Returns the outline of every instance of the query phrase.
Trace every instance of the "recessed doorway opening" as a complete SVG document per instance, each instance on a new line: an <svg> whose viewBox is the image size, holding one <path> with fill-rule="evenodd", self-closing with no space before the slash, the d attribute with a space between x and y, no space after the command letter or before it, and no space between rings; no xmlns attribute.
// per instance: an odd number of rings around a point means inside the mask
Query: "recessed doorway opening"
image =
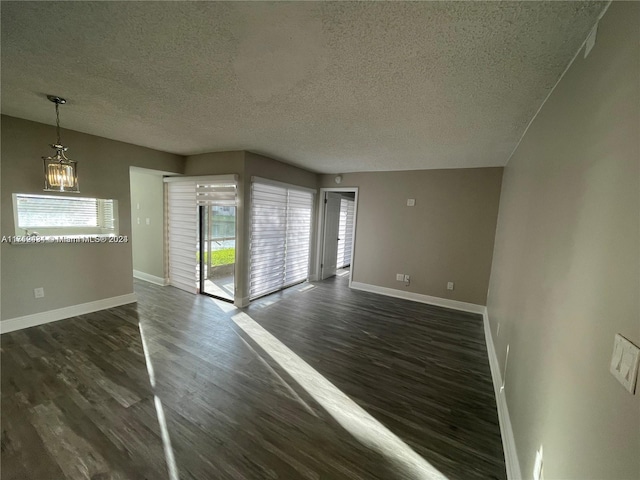
<svg viewBox="0 0 640 480"><path fill-rule="evenodd" d="M322 188L320 197L318 223L317 279L322 280L335 276L349 276L349 286L353 278L357 208L358 187L346 187L344 188Z"/></svg>

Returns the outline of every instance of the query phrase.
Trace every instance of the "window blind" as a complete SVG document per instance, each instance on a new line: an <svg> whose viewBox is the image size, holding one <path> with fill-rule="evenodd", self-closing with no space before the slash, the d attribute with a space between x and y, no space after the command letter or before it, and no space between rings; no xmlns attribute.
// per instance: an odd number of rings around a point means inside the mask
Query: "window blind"
<svg viewBox="0 0 640 480"><path fill-rule="evenodd" d="M232 206L236 206L236 184L225 181L221 181L217 182L213 181L196 181L196 201L198 205Z"/></svg>
<svg viewBox="0 0 640 480"><path fill-rule="evenodd" d="M307 280L308 275L310 248L311 224L311 216L313 205L313 195L307 192L303 192L289 189L288 193L286 249L284 287Z"/></svg>
<svg viewBox="0 0 640 480"><path fill-rule="evenodd" d="M169 264L169 284L193 294L197 293L197 259L196 255L198 236L198 227L196 193L196 184L192 181L176 182L167 183L167 196L168 200L167 221Z"/></svg>
<svg viewBox="0 0 640 480"><path fill-rule="evenodd" d="M169 279L170 285L192 293L197 293L198 275L198 231L199 227L198 212L198 205L211 206L236 206L237 178L233 175L222 175L220 176L192 177L171 177L163 179L167 185L167 224Z"/></svg>
<svg viewBox="0 0 640 480"><path fill-rule="evenodd" d="M250 300L305 280L308 274L313 196L313 192L253 181L252 186L252 199L250 254Z"/></svg>
<svg viewBox="0 0 640 480"><path fill-rule="evenodd" d="M112 232L116 230L116 223L114 213L114 205L112 200L102 200L98 202L98 215L99 223L104 230Z"/></svg>
<svg viewBox="0 0 640 480"><path fill-rule="evenodd" d="M73 234L116 233L116 222L114 204L114 200L77 197L68 197L41 195L15 194L17 225L18 229L29 230L37 230L41 234Z"/></svg>
<svg viewBox="0 0 640 480"><path fill-rule="evenodd" d="M341 198L339 224L337 262L337 268L342 268L351 264L351 260L353 239L353 225L355 206L354 200Z"/></svg>

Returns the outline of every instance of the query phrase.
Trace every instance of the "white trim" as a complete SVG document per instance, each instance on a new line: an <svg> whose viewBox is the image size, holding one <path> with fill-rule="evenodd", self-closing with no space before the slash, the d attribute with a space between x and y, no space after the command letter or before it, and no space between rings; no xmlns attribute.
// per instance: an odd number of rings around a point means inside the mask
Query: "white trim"
<svg viewBox="0 0 640 480"><path fill-rule="evenodd" d="M318 194L317 189L302 186L294 184L287 183L266 178L257 176L251 176L251 183L255 182L274 186L291 189L303 191L312 193L314 195Z"/></svg>
<svg viewBox="0 0 640 480"><path fill-rule="evenodd" d="M509 162L519 147L526 134L540 112L558 85L572 65L586 44L594 29L596 29L600 21L607 11L613 0L610 0L599 15L593 27L589 31L586 37L554 85L551 89L530 121L524 131L508 158L505 167Z"/></svg>
<svg viewBox="0 0 640 480"><path fill-rule="evenodd" d="M179 182L204 181L204 182L208 181L221 183L226 182L237 182L239 176L235 174L227 174L225 175L214 175L192 176L172 176L163 178L163 182L168 183Z"/></svg>
<svg viewBox="0 0 640 480"><path fill-rule="evenodd" d="M140 271L133 269L133 277L154 284L162 286L167 286L169 283L168 279L156 276Z"/></svg>
<svg viewBox="0 0 640 480"><path fill-rule="evenodd" d="M507 475L507 480L521 480L522 478L512 426L510 419L506 397L502 388L502 378L493 340L488 315L486 307L483 315L484 331L493 383L499 421L500 429L504 452Z"/></svg>
<svg viewBox="0 0 640 480"><path fill-rule="evenodd" d="M353 281L350 285L351 288L355 289L413 301L453 309L473 313L483 314L486 309L486 306L453 300L405 291Z"/></svg>
<svg viewBox="0 0 640 480"><path fill-rule="evenodd" d="M48 311L0 321L0 333L6 333L69 318L123 305L137 302L137 298L135 293L123 295L99 300Z"/></svg>

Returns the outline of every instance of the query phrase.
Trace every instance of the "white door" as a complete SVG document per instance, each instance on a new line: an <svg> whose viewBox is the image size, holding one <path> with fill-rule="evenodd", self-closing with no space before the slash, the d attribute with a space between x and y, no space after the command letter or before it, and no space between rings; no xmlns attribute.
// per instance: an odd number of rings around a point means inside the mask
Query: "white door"
<svg viewBox="0 0 640 480"><path fill-rule="evenodd" d="M335 275L336 273L338 242L338 238L340 215L341 196L333 192L327 192L325 199L324 231L323 242L323 256L321 274L321 278L325 279Z"/></svg>

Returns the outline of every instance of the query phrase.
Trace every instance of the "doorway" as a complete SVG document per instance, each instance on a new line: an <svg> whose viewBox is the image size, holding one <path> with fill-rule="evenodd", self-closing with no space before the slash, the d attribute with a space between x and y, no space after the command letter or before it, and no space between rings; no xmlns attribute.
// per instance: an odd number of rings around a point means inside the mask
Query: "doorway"
<svg viewBox="0 0 640 480"><path fill-rule="evenodd" d="M199 236L198 267L199 293L223 300L233 302L235 291L236 226L236 206L206 205L199 205Z"/></svg>
<svg viewBox="0 0 640 480"><path fill-rule="evenodd" d="M168 276L169 284L191 293L207 295L233 303L236 290L235 279L237 226L236 218L237 208L237 175L219 175L213 176L163 178L166 185L166 216L167 222L166 235Z"/></svg>
<svg viewBox="0 0 640 480"><path fill-rule="evenodd" d="M355 247L355 233L358 189L354 187L348 188L321 188L321 197L319 212L317 277L320 281L337 275L340 276L349 275L349 285L352 279L354 267L353 263Z"/></svg>

